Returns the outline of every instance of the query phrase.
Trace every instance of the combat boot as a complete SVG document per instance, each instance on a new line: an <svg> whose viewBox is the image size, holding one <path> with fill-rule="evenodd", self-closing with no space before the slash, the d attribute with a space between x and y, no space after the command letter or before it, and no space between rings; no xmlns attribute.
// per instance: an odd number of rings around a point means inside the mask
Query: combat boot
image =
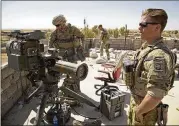
<svg viewBox="0 0 179 126"><path fill-rule="evenodd" d="M73 126L101 126L101 122L102 124L101 120L96 120L92 121L86 120L84 122L76 120L73 121Z"/></svg>

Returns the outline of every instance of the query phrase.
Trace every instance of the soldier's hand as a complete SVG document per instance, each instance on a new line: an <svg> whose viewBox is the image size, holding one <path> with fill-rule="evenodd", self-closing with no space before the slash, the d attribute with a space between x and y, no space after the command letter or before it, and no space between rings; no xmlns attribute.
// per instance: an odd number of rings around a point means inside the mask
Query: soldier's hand
<svg viewBox="0 0 179 126"><path fill-rule="evenodd" d="M143 116L140 112L139 114L139 109L136 107L134 110L135 112L137 122L138 120L141 124L143 121Z"/></svg>

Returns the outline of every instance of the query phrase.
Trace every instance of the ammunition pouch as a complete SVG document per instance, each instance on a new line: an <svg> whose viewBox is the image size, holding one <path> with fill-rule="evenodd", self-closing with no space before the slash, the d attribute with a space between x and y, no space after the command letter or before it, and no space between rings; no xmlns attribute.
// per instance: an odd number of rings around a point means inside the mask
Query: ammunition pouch
<svg viewBox="0 0 179 126"><path fill-rule="evenodd" d="M69 41L71 42L64 40L57 40L56 43L57 44L59 45L56 47L61 48L65 48L66 49L71 48L75 48L79 46L80 46L80 42L78 41Z"/></svg>
<svg viewBox="0 0 179 126"><path fill-rule="evenodd" d="M109 40L109 35L108 34L104 34L103 33L102 40Z"/></svg>
<svg viewBox="0 0 179 126"><path fill-rule="evenodd" d="M67 49L63 48L59 48L59 56L63 57L63 60L71 62L76 62L77 60L76 56L75 53L76 55L74 48L69 48Z"/></svg>
<svg viewBox="0 0 179 126"><path fill-rule="evenodd" d="M59 51L59 55L63 57L64 58L71 56L75 54L74 49L72 48L64 49L66 48L60 48Z"/></svg>
<svg viewBox="0 0 179 126"><path fill-rule="evenodd" d="M140 77L136 77L136 74L135 77L135 83L134 81L135 85L133 85L135 90L135 94L139 96L144 97L145 96L147 92L146 91L146 87L144 86L146 86L148 82L147 83L147 79Z"/></svg>
<svg viewBox="0 0 179 126"><path fill-rule="evenodd" d="M79 46L76 51L78 53L76 54L78 59L82 61L86 60L85 59L84 51L83 50L82 46Z"/></svg>
<svg viewBox="0 0 179 126"><path fill-rule="evenodd" d="M58 39L59 41L67 43L74 41L74 38L71 38L67 39Z"/></svg>
<svg viewBox="0 0 179 126"><path fill-rule="evenodd" d="M84 61L85 59L85 57L82 46L81 47L80 42L76 41L77 42L73 42L63 43L65 42L61 43L58 43L59 53L59 55L63 57L63 59L66 59L70 62L76 62L78 60Z"/></svg>
<svg viewBox="0 0 179 126"><path fill-rule="evenodd" d="M169 105L168 104L164 104L160 103L157 107L158 117L157 122L159 126L166 126L168 119L168 109Z"/></svg>
<svg viewBox="0 0 179 126"><path fill-rule="evenodd" d="M124 81L127 86L132 87L134 86L134 74L135 76L134 69L134 63L133 62L129 63L127 62L123 62L124 77Z"/></svg>
<svg viewBox="0 0 179 126"><path fill-rule="evenodd" d="M127 72L125 73L124 74L124 79L126 86L132 87L133 85L134 87L134 82L133 77L134 75L133 74L135 73L131 72Z"/></svg>

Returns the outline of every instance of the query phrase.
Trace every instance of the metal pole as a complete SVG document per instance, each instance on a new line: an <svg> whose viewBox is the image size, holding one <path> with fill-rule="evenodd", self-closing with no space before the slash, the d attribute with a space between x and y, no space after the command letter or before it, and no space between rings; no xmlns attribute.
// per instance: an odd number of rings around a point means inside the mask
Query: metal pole
<svg viewBox="0 0 179 126"><path fill-rule="evenodd" d="M83 47L85 50L86 52L86 45L85 38L86 40L85 35L86 34L85 29L86 19L84 17L84 40L83 44L84 42Z"/></svg>
<svg viewBox="0 0 179 126"><path fill-rule="evenodd" d="M126 49L126 39L127 35L126 37L127 29L127 23L125 26L125 42L124 49Z"/></svg>
<svg viewBox="0 0 179 126"><path fill-rule="evenodd" d="M86 36L86 18L84 18L84 33Z"/></svg>

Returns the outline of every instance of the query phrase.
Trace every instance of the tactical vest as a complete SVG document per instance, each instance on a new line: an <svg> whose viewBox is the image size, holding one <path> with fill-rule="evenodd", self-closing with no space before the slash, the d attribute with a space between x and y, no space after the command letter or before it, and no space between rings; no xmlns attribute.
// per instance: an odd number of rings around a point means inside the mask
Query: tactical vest
<svg viewBox="0 0 179 126"><path fill-rule="evenodd" d="M102 36L101 40L106 41L109 39L109 35L106 30L106 33L104 33L104 30L101 34Z"/></svg>
<svg viewBox="0 0 179 126"><path fill-rule="evenodd" d="M76 48L80 46L81 44L79 40L79 38L78 38L74 35L72 33L71 29L72 29L71 25L68 25L67 27L69 30L69 34L72 35L68 38L60 39L58 39L57 34L56 32L56 39L53 44L58 48L60 49L61 47L61 49Z"/></svg>
<svg viewBox="0 0 179 126"><path fill-rule="evenodd" d="M142 69L144 61L144 60L150 52L151 52L156 49L161 49L167 53L171 57L172 61L173 69L172 68L173 73L170 76L170 84L168 88L169 91L173 86L175 74L174 69L176 58L172 52L170 51L169 50L166 46L162 48L156 46L161 42L157 43L157 44L150 48L145 52L144 53L140 59L137 59L137 57L140 53L140 50L137 54L135 58L134 62L127 65L124 64L123 66L124 70L124 80L127 86L130 88L131 92L137 95L144 97L146 94L145 87L148 82L147 83L147 78L143 77L144 76L148 74L146 73L142 73Z"/></svg>

